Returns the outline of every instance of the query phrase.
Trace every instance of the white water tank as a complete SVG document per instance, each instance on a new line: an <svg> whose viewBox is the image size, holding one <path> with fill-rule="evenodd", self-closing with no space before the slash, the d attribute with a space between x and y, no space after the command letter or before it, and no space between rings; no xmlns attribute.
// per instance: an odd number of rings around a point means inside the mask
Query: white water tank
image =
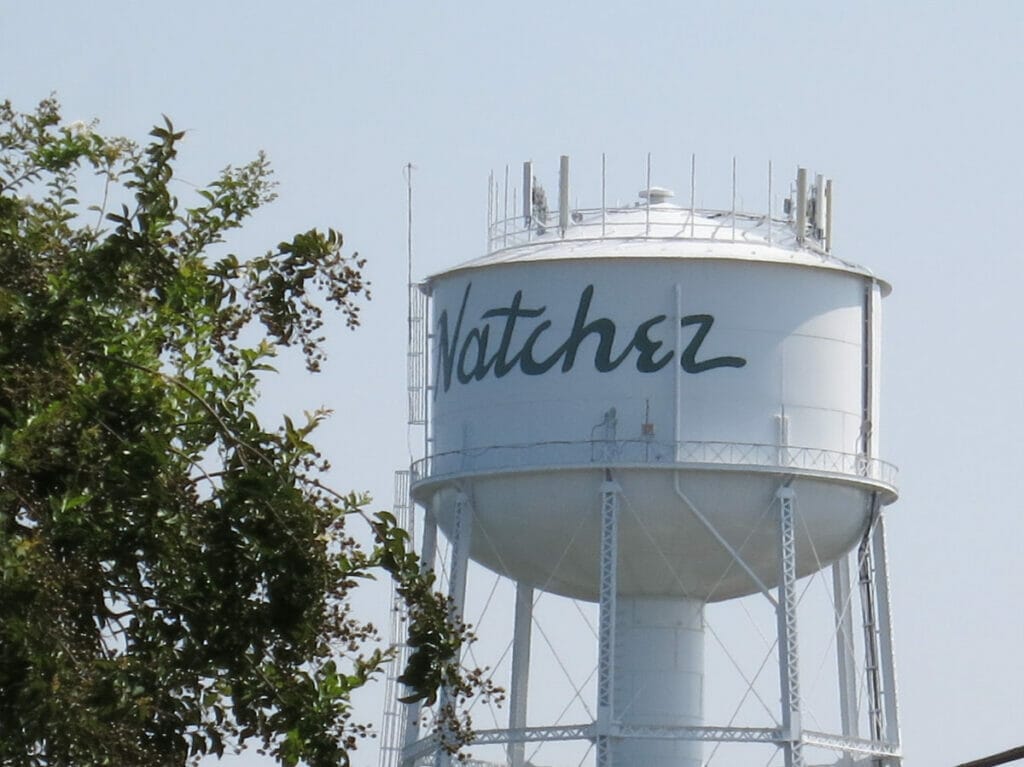
<svg viewBox="0 0 1024 767"><path fill-rule="evenodd" d="M470 558L497 572L546 592L597 601L601 585L601 487L610 478L620 487L623 504L618 523L616 686L618 698L644 702L616 712L617 721L647 726L687 726L701 723L702 604L770 589L779 581L778 520L770 511L782 487L793 490L801 520L796 536L797 575L814 572L845 554L862 539L874 508L895 501L894 469L879 458L878 384L881 299L890 288L867 269L831 256L819 215L808 216L804 197L793 220L694 210L671 203L668 191L652 187L634 207L576 211L553 227L533 218L519 230L498 232L487 255L434 275L423 286L430 298L431 368L428 456L414 467L413 495L451 533L459 494L472 505ZM645 741L619 744L615 765L700 764L700 744Z"/></svg>
<svg viewBox="0 0 1024 767"><path fill-rule="evenodd" d="M689 513L687 499L700 509L734 547L741 547L766 585L775 583L774 524L765 514L782 477L792 478L807 525L797 544L801 575L848 552L864 531L873 491L894 500L891 467L878 460L878 373L880 300L889 287L864 268L796 246L795 238L780 231L768 246L764 224L743 220L734 242L731 227L708 217L690 222L688 209L661 203L606 213L603 238L594 221L569 228L564 239L555 231L430 277L432 336L431 455L415 485L416 498L437 510L442 528L450 523L446 498L459 488L472 491L475 525L471 557L498 572L555 593L592 600L597 596L598 517L594 514L598 481L610 465L632 507L620 524L620 592L639 595L677 594L715 601L756 591L749 576L731 565L731 557ZM651 555L653 540L672 554L668 561ZM649 217L654 234L678 233L677 237L643 237Z"/></svg>

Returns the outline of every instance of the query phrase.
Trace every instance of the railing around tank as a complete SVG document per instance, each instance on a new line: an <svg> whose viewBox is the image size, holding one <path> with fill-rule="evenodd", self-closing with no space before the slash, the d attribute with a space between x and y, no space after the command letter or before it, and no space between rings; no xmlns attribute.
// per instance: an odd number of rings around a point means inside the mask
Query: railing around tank
<svg viewBox="0 0 1024 767"><path fill-rule="evenodd" d="M683 465L700 465L756 468L763 470L787 470L847 476L884 484L895 489L898 470L892 463L862 455L817 448L745 443L699 441L670 443L642 439L622 440L557 441L481 447L437 453L415 462L412 467L412 482L476 472L554 468L592 464L605 465L647 465L667 467Z"/></svg>
<svg viewBox="0 0 1024 767"><path fill-rule="evenodd" d="M773 218L769 226L768 215L726 210L651 207L649 213L643 204L635 207L574 209L565 232L561 232L558 210L550 211L544 221L533 215L528 221L522 214L493 221L488 228L488 253L535 243L549 243L561 237L568 240L644 239L681 239L734 242L753 240L759 243L779 241L787 236L794 237L791 221Z"/></svg>

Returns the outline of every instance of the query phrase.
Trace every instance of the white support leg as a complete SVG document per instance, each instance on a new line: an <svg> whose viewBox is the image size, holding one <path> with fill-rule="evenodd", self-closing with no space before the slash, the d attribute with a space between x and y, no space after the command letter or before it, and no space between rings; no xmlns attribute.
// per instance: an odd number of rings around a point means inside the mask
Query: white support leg
<svg viewBox="0 0 1024 767"><path fill-rule="evenodd" d="M853 639L853 621L851 611L851 586L848 554L844 555L832 565L836 642L840 712L842 732L843 737L854 738L859 737L856 664Z"/></svg>
<svg viewBox="0 0 1024 767"><path fill-rule="evenodd" d="M456 494L454 522L451 538L451 551L449 587L452 615L456 621L461 621L465 605L466 582L471 540L472 510L468 498L462 491ZM444 747L445 728L441 727L442 741L435 755L435 767L451 767L451 755ZM443 717L448 707L455 705L448 690L442 690L439 699L439 711Z"/></svg>
<svg viewBox="0 0 1024 767"><path fill-rule="evenodd" d="M453 613L456 617L461 618L465 604L466 582L471 541L472 519L472 510L468 497L460 491L456 496L455 503L455 516L451 544L452 548L451 553L449 595L452 600Z"/></svg>
<svg viewBox="0 0 1024 767"><path fill-rule="evenodd" d="M886 739L889 745L900 746L900 733L890 605L887 559L883 516L878 517L873 538L873 554L878 627L879 653L879 663L881 671Z"/></svg>
<svg viewBox="0 0 1024 767"><path fill-rule="evenodd" d="M509 729L514 730L526 728L528 683L531 647L532 615L534 592L532 587L522 582L517 582L514 620L511 677L509 696ZM508 743L507 758L511 767L523 767L525 760L525 743L520 741Z"/></svg>
<svg viewBox="0 0 1024 767"><path fill-rule="evenodd" d="M424 520L423 540L421 546L421 559L420 568L421 572L433 571L435 567L437 540L437 526L436 519L432 511L426 509Z"/></svg>
<svg viewBox="0 0 1024 767"><path fill-rule="evenodd" d="M882 687L879 657L876 598L874 584L873 548L871 542L877 521L875 508L872 513L872 523L858 547L859 571L859 580L864 641L864 668L866 680L866 700L870 741L877 743L884 742ZM876 759L873 763L876 767L882 763Z"/></svg>
<svg viewBox="0 0 1024 767"><path fill-rule="evenodd" d="M420 556L420 571L423 573L434 570L436 554L437 526L435 515L427 508L424 517L424 525ZM421 702L408 703L405 731L404 745L408 747L417 742L420 736L420 730ZM403 767L411 767L411 761L403 759L402 763Z"/></svg>
<svg viewBox="0 0 1024 767"><path fill-rule="evenodd" d="M780 571L777 603L779 661L782 713L783 747L786 767L804 767L800 692L798 667L799 663L796 604L796 556L794 514L794 491L788 487L782 487L777 494L780 508L779 541L779 555Z"/></svg>
<svg viewBox="0 0 1024 767"><path fill-rule="evenodd" d="M597 755L597 767L612 767L611 742L610 732L613 718L614 659L614 635L616 608L618 524L619 486L612 481L609 473L601 487L601 535L600 568L598 674L597 727L596 749Z"/></svg>

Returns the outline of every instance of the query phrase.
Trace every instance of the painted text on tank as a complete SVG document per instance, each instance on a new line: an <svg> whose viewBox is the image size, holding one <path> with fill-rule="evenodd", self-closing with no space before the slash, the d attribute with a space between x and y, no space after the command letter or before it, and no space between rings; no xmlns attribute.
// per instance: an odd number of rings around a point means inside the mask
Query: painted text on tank
<svg viewBox="0 0 1024 767"><path fill-rule="evenodd" d="M472 283L467 283L453 327L447 309L442 310L437 323L438 365L433 396L441 389L449 391L453 377L462 385L482 380L491 374L498 380L516 369L528 376L542 375L558 366L564 374L574 368L581 343L593 334L598 341L593 360L594 369L599 372L611 372L635 355L635 369L642 373L655 373L669 365L676 351L664 348L666 342L657 337L658 327L664 325L663 333L671 326L666 315L660 314L641 322L629 336L630 340L616 352L615 342L619 329L611 318L604 317L590 318L590 311L595 286L587 285L581 292L572 326L563 342L547 355L537 359L536 345L543 335L546 341L553 333L551 320L545 318L547 306L532 308L524 305L523 290L517 290L508 305L487 309L480 314L480 323L463 332ZM686 373L696 374L719 368L741 368L747 361L735 355L698 359L701 347L711 330L715 320L711 314L693 314L680 317L681 328L695 326L696 330L679 355L679 364ZM517 328L522 332L524 322L535 321L526 338L514 346ZM500 327L500 336L492 340L492 327Z"/></svg>

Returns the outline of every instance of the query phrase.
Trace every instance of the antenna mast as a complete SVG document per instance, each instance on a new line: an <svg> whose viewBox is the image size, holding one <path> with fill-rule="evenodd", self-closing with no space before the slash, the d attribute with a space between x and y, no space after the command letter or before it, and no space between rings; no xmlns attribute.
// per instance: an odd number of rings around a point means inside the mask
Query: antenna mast
<svg viewBox="0 0 1024 767"><path fill-rule="evenodd" d="M406 164L404 169L407 183L407 284L411 288L413 283L412 276L412 226L413 216L412 203L413 199L412 194L412 172L414 167L411 162ZM411 327L411 304L409 309L410 329Z"/></svg>

